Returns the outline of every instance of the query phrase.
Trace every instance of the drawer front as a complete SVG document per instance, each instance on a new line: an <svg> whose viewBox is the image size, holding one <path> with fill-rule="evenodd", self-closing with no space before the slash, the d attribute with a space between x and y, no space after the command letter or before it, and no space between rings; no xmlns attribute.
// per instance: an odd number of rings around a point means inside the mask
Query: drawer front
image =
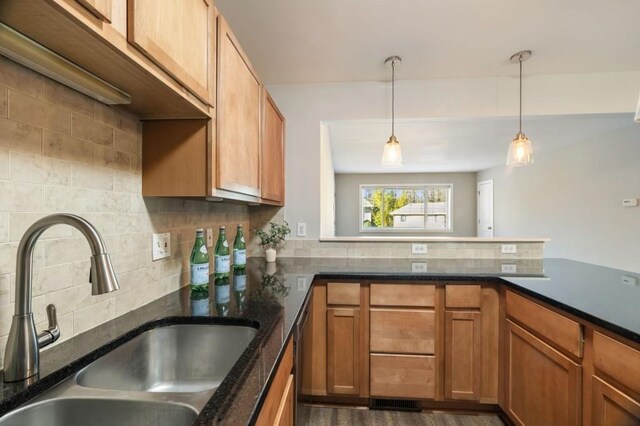
<svg viewBox="0 0 640 426"><path fill-rule="evenodd" d="M480 309L481 305L481 298L482 287L479 285L447 285L445 289L445 304L446 308L475 308Z"/></svg>
<svg viewBox="0 0 640 426"><path fill-rule="evenodd" d="M582 358L582 330L580 324L538 304L507 290L506 295L506 312L508 316L516 320L535 332L541 335L545 339L563 349L568 353Z"/></svg>
<svg viewBox="0 0 640 426"><path fill-rule="evenodd" d="M435 311L381 309L371 308L370 313L370 352L409 354L434 354L435 338Z"/></svg>
<svg viewBox="0 0 640 426"><path fill-rule="evenodd" d="M360 305L360 283L327 283L327 304L358 306Z"/></svg>
<svg viewBox="0 0 640 426"><path fill-rule="evenodd" d="M370 396L375 397L424 398L429 399L435 397L435 357L431 356L397 355L390 355L370 354Z"/></svg>
<svg viewBox="0 0 640 426"><path fill-rule="evenodd" d="M629 387L632 391L640 394L640 351L626 345L596 331L593 337L594 363L594 367L624 385Z"/></svg>
<svg viewBox="0 0 640 426"><path fill-rule="evenodd" d="M396 306L419 307L435 307L435 286L424 284L394 284L372 283L370 289L370 304L373 306Z"/></svg>

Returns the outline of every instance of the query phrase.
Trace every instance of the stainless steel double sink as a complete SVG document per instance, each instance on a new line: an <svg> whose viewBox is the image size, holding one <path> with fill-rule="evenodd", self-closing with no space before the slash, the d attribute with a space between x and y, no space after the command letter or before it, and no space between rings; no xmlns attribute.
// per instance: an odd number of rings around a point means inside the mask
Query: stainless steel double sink
<svg viewBox="0 0 640 426"><path fill-rule="evenodd" d="M0 418L0 426L27 425L117 425L121 426L134 425L191 425L197 416L258 332L255 328L235 325L180 324L161 327L144 332L106 354L24 406Z"/></svg>

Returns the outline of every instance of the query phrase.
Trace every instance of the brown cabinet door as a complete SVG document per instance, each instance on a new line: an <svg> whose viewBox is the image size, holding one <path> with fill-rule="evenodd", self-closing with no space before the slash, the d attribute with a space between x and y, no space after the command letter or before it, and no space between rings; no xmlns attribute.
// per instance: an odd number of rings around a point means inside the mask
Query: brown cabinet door
<svg viewBox="0 0 640 426"><path fill-rule="evenodd" d="M111 23L112 9L112 0L76 0L81 4L94 15L101 20L107 22Z"/></svg>
<svg viewBox="0 0 640 426"><path fill-rule="evenodd" d="M218 43L217 127L217 188L225 190L253 196L260 196L260 109L261 87L258 77L225 20L221 15L218 19Z"/></svg>
<svg viewBox="0 0 640 426"><path fill-rule="evenodd" d="M482 377L482 314L478 312L446 311L445 317L445 397L449 399L480 401L480 388Z"/></svg>
<svg viewBox="0 0 640 426"><path fill-rule="evenodd" d="M636 426L640 424L640 402L633 399L614 387L593 375L592 423L601 426Z"/></svg>
<svg viewBox="0 0 640 426"><path fill-rule="evenodd" d="M265 88L263 91L263 106L264 110L263 121L262 147L261 168L261 198L271 201L279 205L284 205L284 131L285 121L283 116L278 109L275 103Z"/></svg>
<svg viewBox="0 0 640 426"><path fill-rule="evenodd" d="M581 367L577 364L550 346L507 319L506 324L506 352L505 411L513 422L518 425L550 425L559 426L580 424L581 398Z"/></svg>
<svg viewBox="0 0 640 426"><path fill-rule="evenodd" d="M360 316L359 308L327 308L327 389L329 394L359 395L360 373Z"/></svg>
<svg viewBox="0 0 640 426"><path fill-rule="evenodd" d="M213 104L212 87L214 83L211 79L210 69L214 48L212 42L214 38L212 33L214 15L210 0L188 0L174 1L142 0L128 0L128 40L154 62L186 87L202 101Z"/></svg>

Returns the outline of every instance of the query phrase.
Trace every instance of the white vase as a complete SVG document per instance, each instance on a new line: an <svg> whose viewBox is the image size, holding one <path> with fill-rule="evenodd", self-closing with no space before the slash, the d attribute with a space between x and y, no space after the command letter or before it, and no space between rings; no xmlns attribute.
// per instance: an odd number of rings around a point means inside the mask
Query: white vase
<svg viewBox="0 0 640 426"><path fill-rule="evenodd" d="M265 250L265 254L266 262L275 262L276 260L276 249L271 247L266 249Z"/></svg>

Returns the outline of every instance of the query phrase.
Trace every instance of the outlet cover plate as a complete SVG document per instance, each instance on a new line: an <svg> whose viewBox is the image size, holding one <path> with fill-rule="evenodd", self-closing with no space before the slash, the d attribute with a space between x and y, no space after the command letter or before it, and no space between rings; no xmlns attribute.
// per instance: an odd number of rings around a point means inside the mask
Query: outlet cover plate
<svg viewBox="0 0 640 426"><path fill-rule="evenodd" d="M515 244L502 244L501 247L501 253L504 254L517 254L517 245Z"/></svg>
<svg viewBox="0 0 640 426"><path fill-rule="evenodd" d="M514 274L517 273L517 265L513 264L502 264L501 267L501 272L504 273Z"/></svg>
<svg viewBox="0 0 640 426"><path fill-rule="evenodd" d="M166 258L171 256L170 233L163 233L159 234L153 234L152 239L152 260L154 261Z"/></svg>
<svg viewBox="0 0 640 426"><path fill-rule="evenodd" d="M428 270L428 266L426 262L412 262L411 267L411 272L414 273L426 273Z"/></svg>
<svg viewBox="0 0 640 426"><path fill-rule="evenodd" d="M298 223L297 224L297 236L302 237L306 236L307 231L306 230L306 223L302 222Z"/></svg>
<svg viewBox="0 0 640 426"><path fill-rule="evenodd" d="M427 245L426 243L412 243L411 248L411 254L424 255L426 255L428 250Z"/></svg>

